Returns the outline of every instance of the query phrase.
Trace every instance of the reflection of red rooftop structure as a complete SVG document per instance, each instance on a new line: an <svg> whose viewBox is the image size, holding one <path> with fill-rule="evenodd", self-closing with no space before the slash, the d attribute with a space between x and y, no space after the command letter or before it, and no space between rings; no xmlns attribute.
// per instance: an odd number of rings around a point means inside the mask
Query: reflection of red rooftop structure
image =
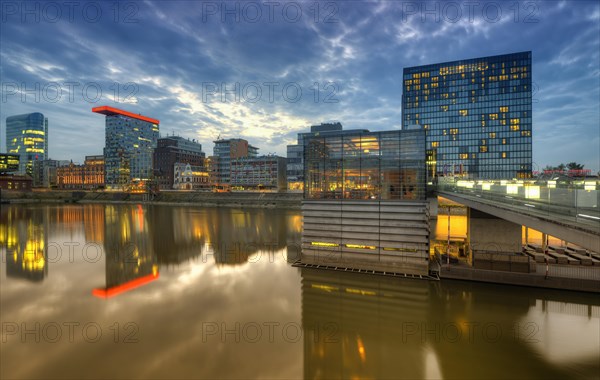
<svg viewBox="0 0 600 380"><path fill-rule="evenodd" d="M108 116L120 115L129 117L148 122L155 124L159 124L159 120L126 111L112 107L108 106L102 106L98 107L92 108L92 112L99 113Z"/></svg>
<svg viewBox="0 0 600 380"><path fill-rule="evenodd" d="M159 277L159 273L157 272L152 274L141 277L127 282L114 287L103 289L94 289L92 292L93 295L100 298L109 298L120 294L134 289L144 285L155 280Z"/></svg>

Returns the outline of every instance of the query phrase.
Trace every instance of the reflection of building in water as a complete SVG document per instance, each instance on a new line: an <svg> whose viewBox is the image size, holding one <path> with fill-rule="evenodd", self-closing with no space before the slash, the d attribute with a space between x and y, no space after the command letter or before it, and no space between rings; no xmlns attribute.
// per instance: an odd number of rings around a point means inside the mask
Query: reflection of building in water
<svg viewBox="0 0 600 380"><path fill-rule="evenodd" d="M152 242L149 233L148 223L145 216L145 209L140 205L133 205L129 206L123 205L116 207L108 204L105 208L105 235L106 285L104 289L96 289L92 294L102 297L109 297L140 286L158 277L158 268Z"/></svg>
<svg viewBox="0 0 600 380"><path fill-rule="evenodd" d="M81 206L83 210L83 224L86 242L92 242L103 243L105 239L105 210L103 205L86 204Z"/></svg>
<svg viewBox="0 0 600 380"><path fill-rule="evenodd" d="M287 243L287 221L285 212L280 210L257 210L211 209L206 211L209 222L208 232L209 252L215 255L216 264L240 264L248 261L249 256L258 253L262 255L260 260L268 260L268 255L273 255L278 251L286 247Z"/></svg>
<svg viewBox="0 0 600 380"><path fill-rule="evenodd" d="M33 211L29 208L6 206L0 212L0 254L6 262L6 269L7 277L22 278L37 282L43 280L48 274L47 252L48 246L47 222L42 213Z"/></svg>
<svg viewBox="0 0 600 380"><path fill-rule="evenodd" d="M284 211L265 210L257 209L240 211L235 209L223 208L202 208L194 209L175 207L153 206L148 208L147 216L150 226L153 246L157 254L157 260L160 265L179 264L202 255L207 259L214 260L219 264L240 264L248 261L248 257L260 251L270 254L284 248L288 241L298 241L299 232L288 232L288 220L290 216ZM302 222L296 218L296 222Z"/></svg>
<svg viewBox="0 0 600 380"><path fill-rule="evenodd" d="M422 344L402 343L402 333L403 323L419 323L427 318L429 305L430 293L436 291L437 282L391 279L382 277L309 269L302 269L302 320L304 332L304 378L425 378L423 365L424 355Z"/></svg>
<svg viewBox="0 0 600 380"><path fill-rule="evenodd" d="M517 293L510 287L448 281L442 282L408 280L378 276L302 268L302 319L304 335L304 378L408 378L412 379L438 377L445 378L565 378L580 375L584 377L597 372L599 302L588 295L583 295L580 301L570 293L532 289ZM561 331L548 324L549 313L561 313L561 319L574 314L586 317L586 312L590 315L586 327L592 334L577 344L587 347L581 354L559 364L555 359L563 344L560 338Z"/></svg>
<svg viewBox="0 0 600 380"><path fill-rule="evenodd" d="M209 228L209 222L204 209L191 210L190 208L163 206L152 206L147 208L147 214L152 242L157 255L157 260L160 265L175 265L183 263L200 255L204 244L207 239L207 232Z"/></svg>

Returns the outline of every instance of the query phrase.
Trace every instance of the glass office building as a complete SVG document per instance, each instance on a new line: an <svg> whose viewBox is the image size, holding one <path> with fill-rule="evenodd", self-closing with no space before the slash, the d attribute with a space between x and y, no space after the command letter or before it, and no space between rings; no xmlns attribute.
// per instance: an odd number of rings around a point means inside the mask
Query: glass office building
<svg viewBox="0 0 600 380"><path fill-rule="evenodd" d="M7 154L19 154L19 167L18 174L24 174L33 175L33 162L46 160L48 157L48 120L42 113L36 112L32 113L12 116L6 118L6 134Z"/></svg>
<svg viewBox="0 0 600 380"><path fill-rule="evenodd" d="M530 178L532 169L532 87L531 52L517 53L405 68L403 72L402 123L404 129L418 124L426 131L428 172L430 179L436 176L461 175L471 178L507 178Z"/></svg>
<svg viewBox="0 0 600 380"><path fill-rule="evenodd" d="M106 115L104 156L105 160L105 187L111 189L126 189L129 185L147 181L153 178L153 152L156 147L159 134L159 120L154 119L107 106L93 108L92 111Z"/></svg>
<svg viewBox="0 0 600 380"><path fill-rule="evenodd" d="M304 191L305 199L354 199L377 200L424 200L426 196L425 188L426 176L425 131L420 129L377 132L360 131L309 137L305 145L305 179Z"/></svg>

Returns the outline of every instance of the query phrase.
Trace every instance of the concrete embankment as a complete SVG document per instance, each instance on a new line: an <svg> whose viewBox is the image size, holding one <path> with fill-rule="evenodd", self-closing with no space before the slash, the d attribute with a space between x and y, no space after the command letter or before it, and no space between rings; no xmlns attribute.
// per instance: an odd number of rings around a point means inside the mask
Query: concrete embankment
<svg viewBox="0 0 600 380"><path fill-rule="evenodd" d="M201 192L164 192L151 197L146 194L135 194L116 192L56 191L40 191L26 192L2 191L1 198L4 203L136 203L201 206L206 207L237 207L280 208L301 209L302 193L239 192L223 193Z"/></svg>

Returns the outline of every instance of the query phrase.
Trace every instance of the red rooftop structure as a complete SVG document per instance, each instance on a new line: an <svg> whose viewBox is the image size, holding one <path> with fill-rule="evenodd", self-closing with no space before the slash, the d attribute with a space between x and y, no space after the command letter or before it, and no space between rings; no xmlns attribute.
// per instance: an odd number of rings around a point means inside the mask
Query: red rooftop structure
<svg viewBox="0 0 600 380"><path fill-rule="evenodd" d="M132 113L127 111L112 107L108 106L102 106L98 107L92 108L92 112L102 114L108 116L121 115L140 120L148 122L155 124L159 124L159 120L137 114Z"/></svg>

